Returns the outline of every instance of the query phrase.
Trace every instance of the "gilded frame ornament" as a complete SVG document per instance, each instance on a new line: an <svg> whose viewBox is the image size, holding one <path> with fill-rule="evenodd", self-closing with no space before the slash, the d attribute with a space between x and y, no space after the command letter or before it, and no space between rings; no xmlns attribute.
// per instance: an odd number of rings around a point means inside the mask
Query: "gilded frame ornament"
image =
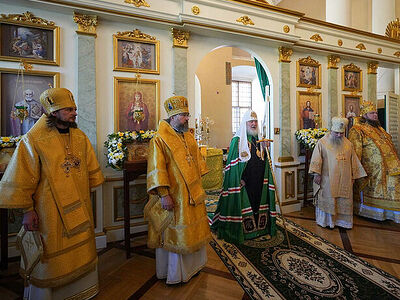
<svg viewBox="0 0 400 300"><path fill-rule="evenodd" d="M10 15L1 14L0 19L0 60L9 61L24 61L30 63L60 66L60 29L53 21L49 21L35 16L29 12L21 14L8 14Z"/></svg>
<svg viewBox="0 0 400 300"><path fill-rule="evenodd" d="M321 89L321 64L317 61L308 56L309 57L299 59L297 62L296 83L296 87L303 87Z"/></svg>
<svg viewBox="0 0 400 300"><path fill-rule="evenodd" d="M114 68L114 71L133 72L137 73L160 74L160 42L155 37L142 33L140 30L136 29L132 31L119 32L113 35Z"/></svg>
<svg viewBox="0 0 400 300"><path fill-rule="evenodd" d="M0 68L0 116L1 120L0 127L0 132L2 136L16 135L10 133L12 126L6 122L10 121L11 122L9 118L10 114L5 112L10 112L14 103L10 103L10 101L22 100L24 90L31 89L34 93L34 99L38 101L41 93L46 89L49 88L48 84L50 84L54 87L60 87L60 74L57 72L52 72L28 70L23 72L24 80L24 87L20 86L16 91L16 82L18 79L18 74L19 70L17 69ZM46 80L45 77L49 77L53 80ZM5 75L13 75L7 79ZM4 99L9 99L9 101L5 101ZM6 84L8 81L9 87ZM15 80L12 80L14 76Z"/></svg>
<svg viewBox="0 0 400 300"><path fill-rule="evenodd" d="M362 92L362 80L363 82L362 72L361 68L360 68L352 63L349 64L342 67L342 90L345 91L358 92Z"/></svg>
<svg viewBox="0 0 400 300"><path fill-rule="evenodd" d="M362 95L344 94L342 96L342 106L343 116L347 118L349 121L346 133L348 133L348 132L354 124L354 119L359 116L360 116L361 105L362 99Z"/></svg>
<svg viewBox="0 0 400 300"><path fill-rule="evenodd" d="M143 108L148 111L148 120L144 119L148 124L147 128L143 128L140 130L156 130L160 116L160 80L141 79L139 74L139 78L114 77L114 104L115 126L114 124L115 131L137 130L130 128L131 125L129 121L129 111L133 104L134 97L137 92L141 93L141 101L144 103Z"/></svg>
<svg viewBox="0 0 400 300"><path fill-rule="evenodd" d="M297 91L297 105L298 125L298 129L302 129L315 128L315 115L318 114L321 116L322 111L322 107L321 92Z"/></svg>

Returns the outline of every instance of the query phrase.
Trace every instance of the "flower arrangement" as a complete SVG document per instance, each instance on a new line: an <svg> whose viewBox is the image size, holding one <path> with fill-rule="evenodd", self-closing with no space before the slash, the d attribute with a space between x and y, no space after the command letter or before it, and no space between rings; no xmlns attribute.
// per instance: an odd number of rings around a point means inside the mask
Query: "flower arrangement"
<svg viewBox="0 0 400 300"><path fill-rule="evenodd" d="M309 149L313 149L317 143L319 139L321 139L328 131L328 129L324 128L311 128L309 129L305 129L297 130L295 133L296 138L300 144L304 146Z"/></svg>
<svg viewBox="0 0 400 300"><path fill-rule="evenodd" d="M18 136L14 137L15 136L12 136L8 137L0 137L0 149L3 148L8 148L15 147L18 143L21 140L22 136Z"/></svg>
<svg viewBox="0 0 400 300"><path fill-rule="evenodd" d="M112 133L107 136L107 139L104 143L104 145L107 149L107 157L108 165L117 170L121 170L124 162L128 154L127 144L134 142L134 141L143 142L149 141L155 134L156 132L152 130L146 131L129 131Z"/></svg>

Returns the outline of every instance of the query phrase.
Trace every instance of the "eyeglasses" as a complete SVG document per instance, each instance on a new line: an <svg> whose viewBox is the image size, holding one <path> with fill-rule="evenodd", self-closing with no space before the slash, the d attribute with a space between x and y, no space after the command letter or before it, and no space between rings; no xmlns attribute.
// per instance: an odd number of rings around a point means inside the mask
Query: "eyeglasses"
<svg viewBox="0 0 400 300"><path fill-rule="evenodd" d="M178 115L182 117L190 117L192 116L188 113L179 113Z"/></svg>

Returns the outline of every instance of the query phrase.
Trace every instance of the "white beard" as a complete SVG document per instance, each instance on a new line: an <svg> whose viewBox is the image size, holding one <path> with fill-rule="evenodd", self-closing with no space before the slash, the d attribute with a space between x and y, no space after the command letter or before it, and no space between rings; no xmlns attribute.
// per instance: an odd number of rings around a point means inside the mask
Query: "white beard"
<svg viewBox="0 0 400 300"><path fill-rule="evenodd" d="M257 129L247 128L247 135L251 135L252 136L257 137L258 133L258 130Z"/></svg>

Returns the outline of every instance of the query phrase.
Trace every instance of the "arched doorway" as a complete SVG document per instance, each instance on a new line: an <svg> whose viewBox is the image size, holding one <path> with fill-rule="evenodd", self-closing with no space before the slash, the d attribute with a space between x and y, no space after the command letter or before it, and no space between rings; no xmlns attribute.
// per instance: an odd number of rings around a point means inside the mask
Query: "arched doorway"
<svg viewBox="0 0 400 300"><path fill-rule="evenodd" d="M271 125L273 121L273 117L270 113L272 110L272 101L265 103L256 69L254 57L258 60L266 72L269 84L266 88L266 95L272 95L272 91L273 87L271 78L268 68L261 58L250 50L231 46L222 46L214 49L204 56L197 68L195 74L195 104L196 102L195 115L197 120L200 115L204 119L207 117L214 122L210 127L210 133L209 146L213 147L224 148L229 146L229 143L239 124L242 116L245 111L250 108L257 112L260 126L266 136L271 136Z"/></svg>

